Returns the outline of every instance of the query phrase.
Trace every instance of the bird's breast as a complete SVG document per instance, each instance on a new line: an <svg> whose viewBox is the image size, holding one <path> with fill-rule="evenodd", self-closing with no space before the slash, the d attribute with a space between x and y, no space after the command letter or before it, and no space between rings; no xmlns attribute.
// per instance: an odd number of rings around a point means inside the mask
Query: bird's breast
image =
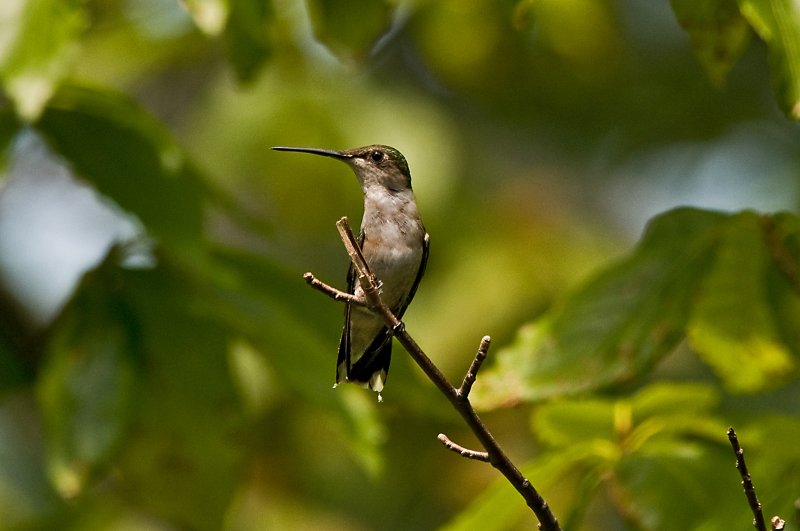
<svg viewBox="0 0 800 531"><path fill-rule="evenodd" d="M366 260L375 274L382 283L382 296L385 303L391 307L401 304L411 290L421 265L423 250L424 229L418 221L410 220L400 221L394 220L363 227L364 235L363 252Z"/></svg>

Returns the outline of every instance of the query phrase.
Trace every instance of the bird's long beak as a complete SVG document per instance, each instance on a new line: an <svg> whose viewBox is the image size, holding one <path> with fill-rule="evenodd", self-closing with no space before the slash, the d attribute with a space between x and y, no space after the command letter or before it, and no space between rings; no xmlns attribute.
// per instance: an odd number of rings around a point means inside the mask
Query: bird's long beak
<svg viewBox="0 0 800 531"><path fill-rule="evenodd" d="M340 159L347 159L352 158L352 156L338 151L318 148L300 147L286 147L279 146L271 148L274 150L280 151L299 152L308 153Z"/></svg>

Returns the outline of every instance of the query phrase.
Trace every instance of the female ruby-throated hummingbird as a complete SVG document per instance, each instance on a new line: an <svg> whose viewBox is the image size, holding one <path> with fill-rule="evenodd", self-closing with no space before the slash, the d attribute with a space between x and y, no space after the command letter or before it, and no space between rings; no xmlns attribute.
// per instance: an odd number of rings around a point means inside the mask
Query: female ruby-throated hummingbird
<svg viewBox="0 0 800 531"><path fill-rule="evenodd" d="M371 145L342 151L296 147L274 147L275 150L302 152L331 157L347 163L354 171L364 193L364 208L359 241L365 259L378 280L382 283L381 298L400 320L411 301L425 270L428 256L429 238L419 214L412 189L410 172L404 156L397 149L382 145ZM384 324L383 319L362 306L346 304L345 321L339 347L335 382L356 383L376 391L380 400L390 364L393 333ZM356 281L354 268L351 263L347 279L347 292L363 298L363 291Z"/></svg>

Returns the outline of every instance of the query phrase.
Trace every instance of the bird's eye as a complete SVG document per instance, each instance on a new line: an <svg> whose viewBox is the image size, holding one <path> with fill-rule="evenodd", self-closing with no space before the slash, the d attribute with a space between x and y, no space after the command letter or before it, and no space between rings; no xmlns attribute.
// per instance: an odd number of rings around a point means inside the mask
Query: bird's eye
<svg viewBox="0 0 800 531"><path fill-rule="evenodd" d="M371 153L370 156L373 162L379 163L380 162L384 159L384 154L382 151L376 150Z"/></svg>

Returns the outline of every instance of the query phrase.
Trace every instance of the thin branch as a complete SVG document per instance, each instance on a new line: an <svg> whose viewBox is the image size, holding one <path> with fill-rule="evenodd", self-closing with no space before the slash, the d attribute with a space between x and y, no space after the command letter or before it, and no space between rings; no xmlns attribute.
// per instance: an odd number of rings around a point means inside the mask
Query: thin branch
<svg viewBox="0 0 800 531"><path fill-rule="evenodd" d="M308 284L313 288L328 296L334 300L362 306L366 306L366 301L349 293L337 289L319 280L311 272L306 272L303 277L307 284Z"/></svg>
<svg viewBox="0 0 800 531"><path fill-rule="evenodd" d="M736 467L739 471L742 481L743 488L749 505L754 516L753 525L759 531L766 531L766 526L761 505L757 498L752 480L747 468L744 456L744 452L740 445L734 429L731 427L727 432L729 440L736 456Z"/></svg>
<svg viewBox="0 0 800 531"><path fill-rule="evenodd" d="M466 458L485 462L489 462L489 456L487 452L482 452L468 449L452 441L444 434L440 433L437 438L448 449Z"/></svg>
<svg viewBox="0 0 800 531"><path fill-rule="evenodd" d="M485 449L486 461L503 474L512 486L521 494L540 522L539 528L545 531L561 531L557 519L544 499L513 463L488 430L472 406L467 395L488 349L489 339L485 338L459 390L453 387L443 374L407 332L404 325L383 302L380 296L380 283L371 271L352 232L347 218L341 218L336 225L357 274L359 283L363 291L366 304L373 312L382 317L386 326L392 330L394 335L425 374L451 403L459 413ZM483 453L465 449L451 442L450 444L476 456ZM320 290L335 298L330 290Z"/></svg>
<svg viewBox="0 0 800 531"><path fill-rule="evenodd" d="M481 341L478 350L474 359L468 370L458 391L459 396L465 399L467 398L476 379L479 370L484 360L486 359L491 340L490 336L484 336Z"/></svg>

